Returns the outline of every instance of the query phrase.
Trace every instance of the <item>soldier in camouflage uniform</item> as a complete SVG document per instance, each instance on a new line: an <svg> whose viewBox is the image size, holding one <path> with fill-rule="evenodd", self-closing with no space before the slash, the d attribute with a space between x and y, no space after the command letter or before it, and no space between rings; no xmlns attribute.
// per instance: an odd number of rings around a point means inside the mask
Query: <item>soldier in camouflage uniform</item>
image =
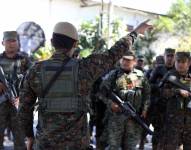
<svg viewBox="0 0 191 150"><path fill-rule="evenodd" d="M167 78L172 77L174 77L170 79L176 79L189 89L191 88L191 76L188 70L189 70L190 58L190 53L186 52L177 52L175 58L175 69L168 72L165 76L161 85L162 85L162 90L166 93L167 101L166 111L165 128L164 150L175 150L179 148L180 144L183 144L183 149L186 150L190 150L191 148L191 98L190 100L191 93L174 84L171 83L173 82L168 82Z"/></svg>
<svg viewBox="0 0 191 150"><path fill-rule="evenodd" d="M138 55L137 57L135 69L143 71L143 73L147 71L144 69L145 62L145 60L143 56L144 55Z"/></svg>
<svg viewBox="0 0 191 150"><path fill-rule="evenodd" d="M144 76L143 72L134 68L135 60L135 55L130 51L122 57L120 68L113 70L106 75L101 85L101 89L104 89L105 87L110 90L114 90L116 94L120 97L125 101L129 101L140 114L142 117L146 117L147 111L149 105L150 95L150 87L147 80ZM119 107L110 99L103 98L104 102L107 106L108 118L108 130L107 128L108 136L108 143L110 147L109 150L118 150L121 146L123 150L132 150L136 149L136 145L140 139L140 135L142 130L141 127L128 117L123 115L120 111L121 111ZM108 92L104 93L103 91L103 96L105 95L107 97Z"/></svg>
<svg viewBox="0 0 191 150"><path fill-rule="evenodd" d="M151 87L151 96L152 100L151 105L152 103L152 109L150 112L150 114L152 114L151 118L151 122L154 128L154 133L152 139L152 144L153 150L156 150L158 146L159 142L162 138L163 134L163 129L165 113L166 102L166 98L160 90L160 89L158 86L165 73L174 68L174 61L175 49L167 48L165 50L164 57L164 61L165 61L164 65L160 65L155 68L151 73L150 79L149 79Z"/></svg>
<svg viewBox="0 0 191 150"><path fill-rule="evenodd" d="M10 82L11 81L13 82L16 88L18 94L19 89L20 79L21 75L24 75L26 71L29 67L31 64L28 58L24 57L23 55L19 54L19 45L16 31L6 31L5 33L4 31L3 43L2 41L4 48L5 46L5 51L1 54L0 55L0 65L3 69L5 74L6 79ZM15 106L17 101L16 100L14 104L9 100L6 101L1 103L0 106L0 149L3 149L4 131L7 126L10 128L13 134L14 140L14 149L17 150L21 150L25 149L24 139L24 135L22 131L18 122L18 119L16 115L17 114L17 110ZM3 94L3 92L7 89L4 89L2 83L0 83L0 93Z"/></svg>
<svg viewBox="0 0 191 150"><path fill-rule="evenodd" d="M21 99L19 115L23 128L27 129L28 124L30 124L31 116L31 107L36 103L37 97L39 102L38 122L36 140L35 149L40 150L82 150L88 146L89 142L87 118L88 104L87 97L89 94L93 82L106 70L111 68L115 63L125 52L129 50L136 33L132 33L121 39L109 50L103 54L95 54L91 55L85 59L77 60L71 58L78 39L77 29L71 24L67 22L58 22L54 28L52 38L52 44L56 51L50 59L48 60L36 63L30 70L25 79L21 93ZM58 70L61 74L50 85L50 81ZM139 26L137 31L143 31L147 27L145 23L144 23ZM50 91L46 88L50 88Z"/></svg>
<svg viewBox="0 0 191 150"><path fill-rule="evenodd" d="M151 73L157 66L164 65L164 57L162 55L158 55L160 56L157 56L155 61L154 61L152 65L153 65L152 68L151 68L145 72L145 76L148 80L150 77ZM148 110L148 114L145 120L146 124L149 126L150 126L152 119L153 115L156 115L152 113L155 111L154 110L153 111L155 103L154 102L154 98L155 98L153 94L151 93L150 101L150 105ZM140 150L144 149L144 144L146 139L147 133L148 132L144 131L142 133L140 142L139 147Z"/></svg>

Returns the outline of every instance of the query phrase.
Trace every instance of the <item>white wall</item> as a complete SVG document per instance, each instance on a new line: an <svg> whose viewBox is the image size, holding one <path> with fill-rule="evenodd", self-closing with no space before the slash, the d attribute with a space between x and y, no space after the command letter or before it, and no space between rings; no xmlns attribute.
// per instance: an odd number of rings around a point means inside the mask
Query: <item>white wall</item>
<svg viewBox="0 0 191 150"><path fill-rule="evenodd" d="M77 29L79 25L83 20L91 20L95 18L95 16L98 16L100 12L101 6L91 7L80 7L80 0L0 0L0 16L1 20L0 29L0 40L2 40L2 35L3 31L10 30L16 30L20 24L26 21L33 21L40 25L43 29L44 29L48 42L51 36L53 27L56 22L61 21L68 21L76 25ZM113 10L112 17L115 18L121 18L124 22L135 26L140 23L140 21L144 20L150 16L145 15L144 13L142 14L135 12L129 11L126 9L121 8L117 7L114 7ZM1 45L0 50L1 52L3 48Z"/></svg>

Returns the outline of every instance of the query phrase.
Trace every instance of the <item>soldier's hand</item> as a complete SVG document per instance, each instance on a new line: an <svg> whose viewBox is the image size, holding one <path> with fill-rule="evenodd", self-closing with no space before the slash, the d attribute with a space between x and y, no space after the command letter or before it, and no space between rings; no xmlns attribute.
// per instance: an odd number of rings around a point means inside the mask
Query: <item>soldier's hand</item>
<svg viewBox="0 0 191 150"><path fill-rule="evenodd" d="M111 106L111 110L114 112L121 112L122 110L121 109L116 103L112 102Z"/></svg>
<svg viewBox="0 0 191 150"><path fill-rule="evenodd" d="M143 111L141 115L141 117L145 119L147 116L147 111Z"/></svg>
<svg viewBox="0 0 191 150"><path fill-rule="evenodd" d="M27 137L27 150L33 150L33 148L34 138L32 137Z"/></svg>
<svg viewBox="0 0 191 150"><path fill-rule="evenodd" d="M186 98L187 97L191 96L190 92L186 91L187 90L180 89L180 95Z"/></svg>
<svg viewBox="0 0 191 150"><path fill-rule="evenodd" d="M143 33L147 30L150 30L154 27L151 25L146 24L150 21L149 19L141 23L136 27L134 31L140 34L145 34Z"/></svg>
<svg viewBox="0 0 191 150"><path fill-rule="evenodd" d="M6 88L4 84L0 82L0 94L4 93L6 90Z"/></svg>
<svg viewBox="0 0 191 150"><path fill-rule="evenodd" d="M17 108L18 108L19 102L19 97L17 97L12 100L11 101L12 105L16 107Z"/></svg>

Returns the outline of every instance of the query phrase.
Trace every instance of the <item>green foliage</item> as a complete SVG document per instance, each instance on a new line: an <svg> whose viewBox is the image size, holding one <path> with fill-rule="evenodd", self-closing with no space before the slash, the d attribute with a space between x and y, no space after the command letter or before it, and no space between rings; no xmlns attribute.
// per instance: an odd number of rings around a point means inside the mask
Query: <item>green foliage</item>
<svg viewBox="0 0 191 150"><path fill-rule="evenodd" d="M151 47L151 44L157 40L157 36L156 36L158 32L158 30L151 30L153 31L149 31L145 32L144 36L143 37L139 37L134 44L134 48L136 52L137 55L142 54L143 54L146 60L146 63L149 65L151 65L153 60L153 57L156 55L154 51Z"/></svg>
<svg viewBox="0 0 191 150"><path fill-rule="evenodd" d="M87 57L87 54L91 54L93 51L104 50L106 48L106 44L104 39L100 36L99 21L99 20L97 17L95 21L85 21L81 24L79 32L80 33L80 37L78 49L80 49L81 50L80 55L83 57Z"/></svg>
<svg viewBox="0 0 191 150"><path fill-rule="evenodd" d="M191 51L191 42L190 38L191 34L191 0L183 1L185 0L177 0L177 2L173 4L168 14L166 15L169 17L161 17L155 22L156 26L160 31L161 32L168 32L175 36L179 39L179 41L177 49L180 50L184 50Z"/></svg>
<svg viewBox="0 0 191 150"><path fill-rule="evenodd" d="M93 52L97 52L104 51L107 49L107 41L106 43L108 36L108 27L106 23L104 23L104 25L101 29L101 21L99 18L95 18L97 19L89 21L84 21L81 25L79 30L80 36L79 44L78 49L81 51L80 54L81 57L86 57ZM118 18L111 23L111 28L112 30L110 34L111 43L113 44L114 42L120 38L121 34L125 32L125 27L123 26L122 28L122 24L120 20Z"/></svg>
<svg viewBox="0 0 191 150"><path fill-rule="evenodd" d="M154 30L151 32L145 34L144 38L142 38L138 39L134 46L137 51L137 54L144 54L147 60L148 64L150 64L150 60L152 59L154 55L153 50L152 50L150 45L154 42L156 41L160 34L162 34L167 33L165 34L171 35L177 38L178 38L178 47L176 48L179 52L181 50L187 51L191 51L191 0L183 1L185 0L177 0L177 2L173 4L170 10L166 16L161 16L155 20L152 21L154 25ZM168 37L171 38L170 36Z"/></svg>
<svg viewBox="0 0 191 150"><path fill-rule="evenodd" d="M32 58L36 61L40 61L45 60L51 57L54 51L54 49L50 46L47 45L44 47L39 48L36 52L32 54Z"/></svg>

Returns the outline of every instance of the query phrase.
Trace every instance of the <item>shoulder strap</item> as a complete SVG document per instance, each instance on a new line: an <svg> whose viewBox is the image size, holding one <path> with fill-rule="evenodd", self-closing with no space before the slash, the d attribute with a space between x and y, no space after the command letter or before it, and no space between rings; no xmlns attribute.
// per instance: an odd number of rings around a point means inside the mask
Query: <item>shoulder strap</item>
<svg viewBox="0 0 191 150"><path fill-rule="evenodd" d="M44 89L42 93L42 98L44 98L49 91L52 86L56 80L62 72L64 70L64 66L69 62L70 58L69 57L67 58L63 61L62 65L59 69L54 75L48 83L47 85Z"/></svg>

